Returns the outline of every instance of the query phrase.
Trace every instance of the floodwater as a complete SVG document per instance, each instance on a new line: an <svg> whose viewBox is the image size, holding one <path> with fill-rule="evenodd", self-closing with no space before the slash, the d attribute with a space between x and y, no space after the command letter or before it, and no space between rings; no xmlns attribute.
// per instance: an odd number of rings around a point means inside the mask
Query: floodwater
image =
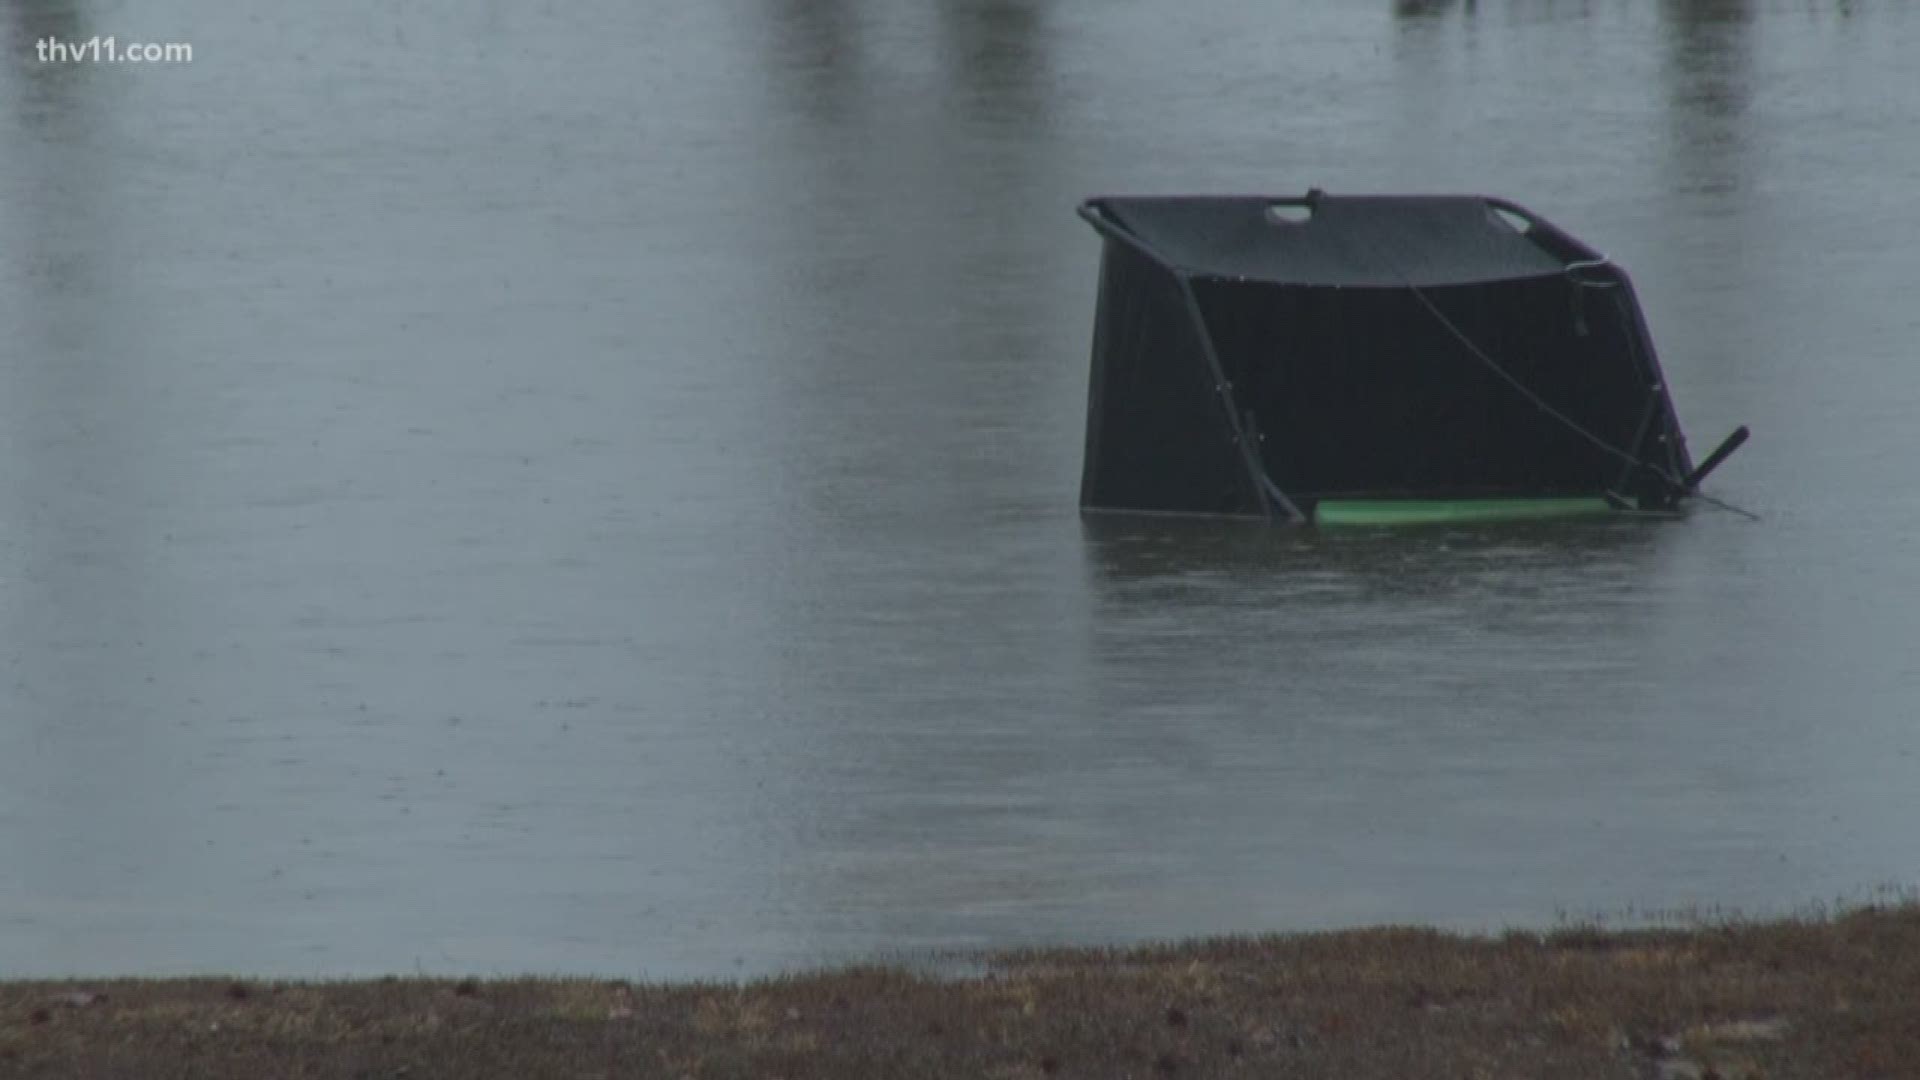
<svg viewBox="0 0 1920 1080"><path fill-rule="evenodd" d="M1919 6L1894 2L1259 2L752 0L687 3L348 0L267 8L237 0L5 0L0 23L0 974L530 972L724 977L882 954L1410 921L1476 929L1693 908L1779 913L1920 878L1920 303ZM1697 455L1742 421L1756 434L1709 486L1763 521L1700 506L1686 521L1395 533L1082 524L1076 502L1098 242L1072 210L1088 194L1308 189L1478 191L1513 197L1605 249L1634 273ZM190 65L39 64L36 40L190 42Z"/></svg>

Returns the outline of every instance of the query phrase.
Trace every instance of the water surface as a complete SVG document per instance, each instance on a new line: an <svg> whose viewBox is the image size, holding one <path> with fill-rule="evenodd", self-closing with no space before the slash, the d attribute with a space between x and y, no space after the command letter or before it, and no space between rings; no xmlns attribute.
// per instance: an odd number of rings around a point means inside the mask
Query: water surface
<svg viewBox="0 0 1920 1080"><path fill-rule="evenodd" d="M0 22L0 972L336 974L405 970L729 976L882 953L1421 920L1472 929L1701 904L1763 913L1916 880L1920 813L1920 527L1916 275L1920 14L1899 3L1246 3L738 0L699 5L351 0L268 11L230 0L12 0ZM1711 485L1765 521L1702 509L1683 522L1378 533L1083 524L1075 511L1098 243L1071 210L1091 193L1474 190L1516 198L1604 249L1635 273L1683 420L1700 450L1743 421L1757 434ZM190 66L39 65L34 40L189 41Z"/></svg>

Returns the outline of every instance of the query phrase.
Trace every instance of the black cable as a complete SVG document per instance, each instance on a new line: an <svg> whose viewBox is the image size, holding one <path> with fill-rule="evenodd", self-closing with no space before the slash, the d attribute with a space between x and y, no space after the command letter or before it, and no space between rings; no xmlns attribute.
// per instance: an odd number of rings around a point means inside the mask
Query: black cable
<svg viewBox="0 0 1920 1080"><path fill-rule="evenodd" d="M1734 513L1755 522L1763 520L1759 514L1744 509L1734 504L1721 500L1695 489L1690 495L1718 508Z"/></svg>
<svg viewBox="0 0 1920 1080"><path fill-rule="evenodd" d="M1672 474L1608 442L1602 437L1590 431L1543 399L1484 352L1415 285L1395 268L1395 272L1423 305L1453 337L1481 362L1545 413L1605 452L1627 463L1650 468L1677 489L1684 486Z"/></svg>
<svg viewBox="0 0 1920 1080"><path fill-rule="evenodd" d="M1471 340L1391 259L1382 262L1446 330L1480 362L1550 417L1606 453L1633 466L1649 469L1677 491L1755 521L1762 520L1758 515L1694 489L1689 491L1682 479L1655 463L1640 458L1610 443L1553 406L1508 371Z"/></svg>

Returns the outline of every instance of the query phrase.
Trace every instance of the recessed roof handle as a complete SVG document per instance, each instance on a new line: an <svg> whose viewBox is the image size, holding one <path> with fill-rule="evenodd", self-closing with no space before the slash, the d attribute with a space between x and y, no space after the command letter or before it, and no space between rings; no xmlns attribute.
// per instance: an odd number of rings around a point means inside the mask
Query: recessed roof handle
<svg viewBox="0 0 1920 1080"><path fill-rule="evenodd" d="M1546 224L1542 219L1524 207L1505 199L1494 197L1484 197L1484 201L1488 207L1511 214L1524 220L1532 227L1538 228Z"/></svg>

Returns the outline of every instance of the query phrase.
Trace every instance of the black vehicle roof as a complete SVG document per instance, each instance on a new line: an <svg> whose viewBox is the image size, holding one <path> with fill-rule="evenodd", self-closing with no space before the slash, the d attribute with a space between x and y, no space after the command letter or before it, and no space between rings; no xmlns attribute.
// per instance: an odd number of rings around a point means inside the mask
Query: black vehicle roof
<svg viewBox="0 0 1920 1080"><path fill-rule="evenodd" d="M1117 229L1158 259L1191 275L1313 286L1366 287L1427 287L1536 277L1561 273L1569 263L1603 257L1524 208L1504 201L1477 196L1390 195L1336 196L1313 192L1304 197L1236 196L1109 197L1090 199L1081 210L1096 226Z"/></svg>

